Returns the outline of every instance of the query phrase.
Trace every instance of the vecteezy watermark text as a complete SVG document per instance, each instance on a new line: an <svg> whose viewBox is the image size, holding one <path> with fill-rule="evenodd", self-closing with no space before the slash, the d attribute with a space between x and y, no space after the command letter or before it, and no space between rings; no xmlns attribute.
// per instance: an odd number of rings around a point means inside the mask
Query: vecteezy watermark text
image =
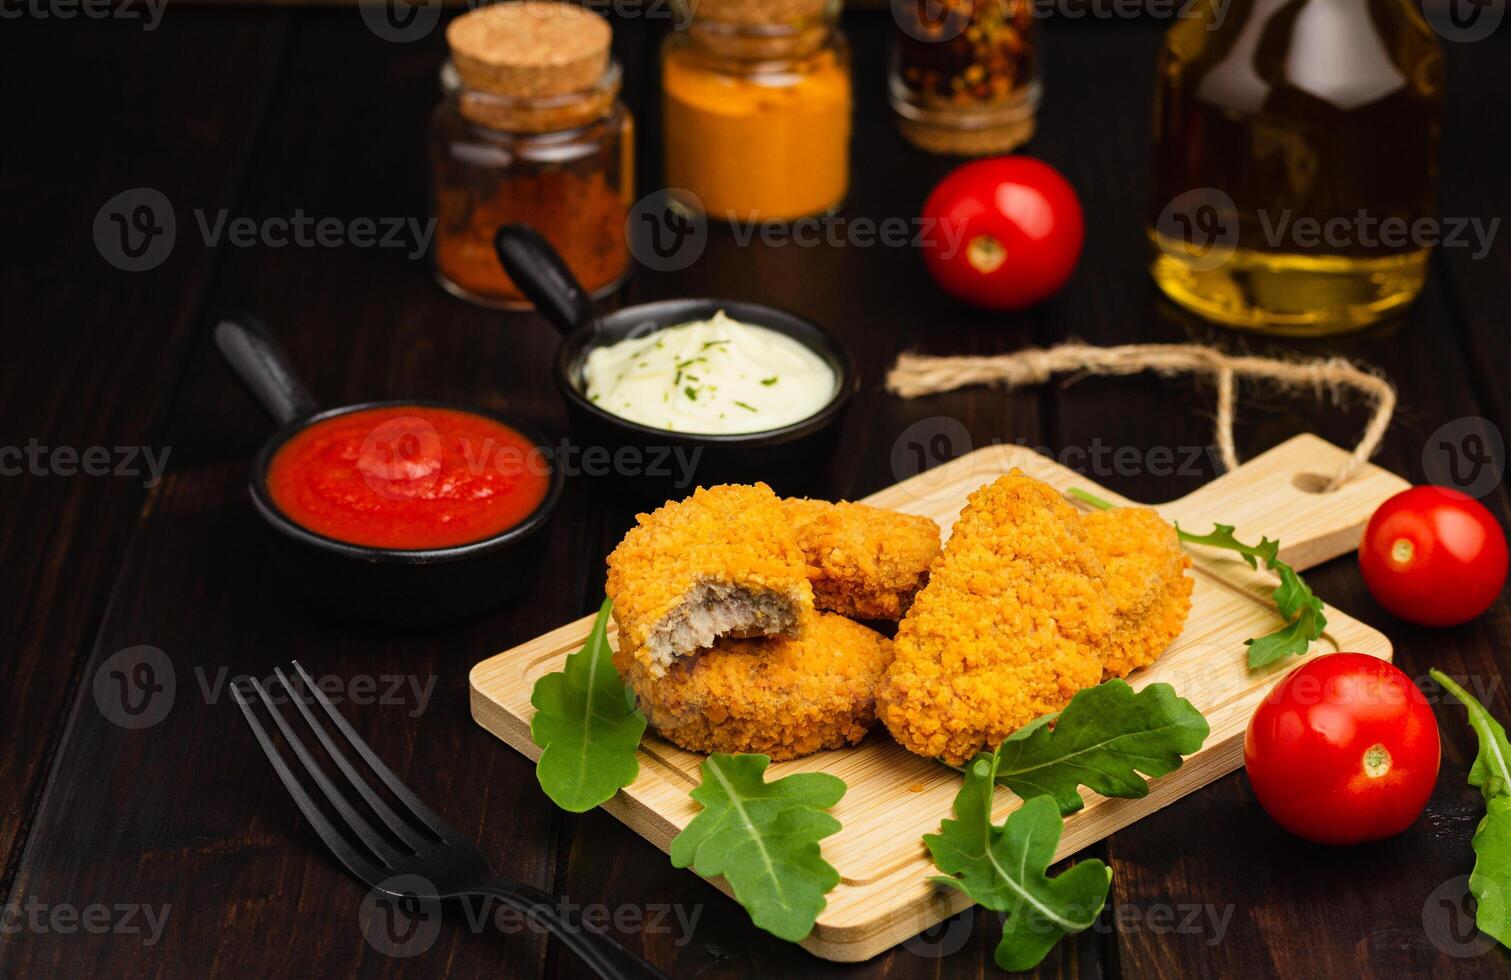
<svg viewBox="0 0 1511 980"><path fill-rule="evenodd" d="M1411 220L1397 216L1376 217L1361 208L1352 216L1334 216L1324 219L1308 216L1297 216L1290 208L1274 212L1260 208L1256 215L1265 241L1271 249L1280 249L1289 244L1305 250L1327 248L1379 248L1401 250L1408 248L1474 248L1469 257L1478 261L1488 255L1501 221L1498 216L1485 221L1478 217L1422 217Z"/></svg>
<svg viewBox="0 0 1511 980"><path fill-rule="evenodd" d="M541 935L548 933L542 915L593 934L623 934L671 935L674 946L682 947L691 941L705 906L670 903L578 903L565 896L538 907L539 913L488 897L461 898L462 920L467 930L477 935L492 930L508 936L526 932ZM442 906L433 883L419 874L403 874L386 879L368 892L359 907L358 926L366 942L383 955L398 958L411 958L431 949L439 935L442 921Z"/></svg>
<svg viewBox="0 0 1511 980"><path fill-rule="evenodd" d="M92 20L116 19L141 21L143 32L154 31L161 21L167 0L0 0L0 20L12 20L26 18L37 20L70 20L81 18Z"/></svg>
<svg viewBox="0 0 1511 980"><path fill-rule="evenodd" d="M96 705L106 719L128 731L151 728L168 718L179 695L178 671L165 651L149 645L135 645L115 652L97 666L91 687ZM419 717L427 710L435 689L437 675L384 674L328 675L312 676L313 686L333 704L407 706L409 717ZM239 702L257 697L250 691L250 675L233 673L225 666L210 668L198 664L191 669L204 705L218 705L228 692ZM300 682L289 689L273 675L259 679L259 684L275 707L295 698L307 706L316 703L316 697Z"/></svg>
<svg viewBox="0 0 1511 980"><path fill-rule="evenodd" d="M142 903L107 903L101 902L79 905L69 903L47 904L33 895L23 901L7 903L0 907L0 934L13 935L21 933L70 935L81 932L96 935L121 935L142 936L142 946L153 947L160 941L172 909L171 903L158 906Z"/></svg>
<svg viewBox="0 0 1511 980"><path fill-rule="evenodd" d="M307 214L301 207L289 214L258 217L232 215L228 209L193 209L194 227L206 248L328 248L397 249L413 260L426 256L437 225L435 217L362 216L351 219ZM124 271L146 271L158 267L171 255L178 236L179 223L173 203L155 188L137 187L116 194L102 205L94 218L93 233L98 252L108 263Z"/></svg>
<svg viewBox="0 0 1511 980"><path fill-rule="evenodd" d="M158 485L165 470L171 450L167 447L95 445L81 448L70 446L49 446L32 437L25 445L0 446L0 478L27 475L41 477L72 477L76 476L137 478L143 475L143 466L147 476L142 485L149 489Z"/></svg>

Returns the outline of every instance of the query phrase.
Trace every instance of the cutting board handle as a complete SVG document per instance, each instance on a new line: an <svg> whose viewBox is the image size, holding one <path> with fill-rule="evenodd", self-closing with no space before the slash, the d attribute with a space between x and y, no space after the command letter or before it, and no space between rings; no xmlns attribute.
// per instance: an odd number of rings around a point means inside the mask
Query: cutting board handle
<svg viewBox="0 0 1511 980"><path fill-rule="evenodd" d="M1243 464L1190 494L1158 508L1162 515L1194 533L1205 533L1213 523L1235 524L1237 538L1248 543L1265 536L1281 540L1280 558L1301 571L1356 549L1367 521L1379 504L1410 485L1406 480L1373 464L1366 464L1343 486L1331 492L1322 491L1329 478L1345 464L1350 453L1313 434L1297 436Z"/></svg>

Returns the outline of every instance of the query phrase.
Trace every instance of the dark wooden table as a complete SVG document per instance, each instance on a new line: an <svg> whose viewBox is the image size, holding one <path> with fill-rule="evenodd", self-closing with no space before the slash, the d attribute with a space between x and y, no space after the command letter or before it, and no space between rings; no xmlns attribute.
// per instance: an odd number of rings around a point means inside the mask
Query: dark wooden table
<svg viewBox="0 0 1511 980"><path fill-rule="evenodd" d="M70 475L66 452L0 480L0 631L10 652L0 696L0 852L8 911L0 948L2 976L581 976L578 962L530 931L473 935L454 915L424 955L390 959L363 941L357 909L365 891L338 868L288 800L234 707L225 680L299 659L317 675L374 681L341 709L419 794L480 843L502 872L571 899L652 917L681 912L619 936L676 977L994 975L995 916L978 911L863 965L833 966L753 929L737 906L602 812L566 815L539 793L529 762L471 722L466 677L473 662L596 607L603 590L602 556L632 520L632 507L574 484L556 520L537 588L486 618L458 627L410 633L333 624L289 602L263 564L243 481L268 424L229 377L208 339L216 312L244 306L264 315L320 398L332 404L378 397L434 397L507 409L562 435L566 422L545 368L557 338L539 318L490 313L449 298L410 248L207 246L197 217L426 217L424 140L444 46L438 31L406 45L381 40L354 11L171 9L150 32L125 19L26 17L0 31L0 90L5 93L3 296L7 341L0 363L0 446L144 448L169 455L165 475ZM1164 23L1089 19L1048 23L1046 96L1033 152L1061 167L1079 187L1089 218L1086 251L1070 287L1043 307L1018 316L989 316L943 300L910 249L740 246L719 233L685 274L639 274L624 300L700 292L774 301L834 327L859 353L865 384L819 492L857 497L893 482L893 442L919 419L958 419L976 447L997 440L1065 448L1203 446L1210 442L1210 389L1141 377L1011 393L979 390L908 402L884 394L880 379L899 350L990 353L1075 337L1098 343L1195 339L1260 351L1339 353L1378 365L1401 387L1402 405L1379 461L1416 482L1435 460L1432 432L1507 431L1511 246L1502 234L1487 255L1441 248L1424 295L1403 322L1340 341L1278 345L1193 324L1160 304L1143 268L1152 64ZM1111 906L1097 927L1051 952L1042 974L1125 977L1164 975L1511 975L1504 951L1476 946L1459 905L1481 802L1464 778L1474 747L1460 708L1439 702L1444 769L1428 813L1398 839L1345 850L1305 846L1275 828L1237 773L1093 847L1114 870ZM1449 90L1440 213L1494 219L1511 211L1510 38L1504 35L1448 48ZM859 103L850 217L911 217L948 162L907 150L894 134L884 99L886 15L850 17ZM1368 597L1351 558L1311 574L1320 595L1389 633L1408 674L1438 666L1478 687L1501 719L1511 719L1500 663L1511 639L1508 602L1463 628L1430 632L1395 621ZM178 217L174 250L152 271L123 272L103 260L92 229L98 210L117 193L144 186L162 192ZM124 729L98 708L95 684L108 657L139 644L163 650L176 678L169 712L152 727ZM1238 441L1249 456L1303 430L1350 445L1364 419L1358 409L1246 390ZM640 191L659 187L655 25L636 20L616 30L631 105L640 117ZM1172 499L1215 475L1206 461L1196 470L1160 477L1139 466L1092 475L1135 499ZM1508 494L1501 484L1484 499L1505 520Z"/></svg>

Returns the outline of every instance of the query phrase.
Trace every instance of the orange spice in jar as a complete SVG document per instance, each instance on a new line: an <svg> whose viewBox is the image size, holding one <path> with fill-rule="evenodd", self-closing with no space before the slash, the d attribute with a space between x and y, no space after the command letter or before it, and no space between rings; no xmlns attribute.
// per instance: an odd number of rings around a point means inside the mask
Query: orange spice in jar
<svg viewBox="0 0 1511 980"><path fill-rule="evenodd" d="M692 192L708 216L737 222L791 219L837 209L847 193L852 99L849 48L837 26L838 0L676 0L681 18L691 17L686 30L669 35L662 49L666 180L669 186Z"/></svg>
<svg viewBox="0 0 1511 980"><path fill-rule="evenodd" d="M492 307L529 308L529 302L502 269L494 251L493 235L505 223L524 222L538 229L561 254L584 288L597 298L621 286L631 265L624 225L633 194L633 121L620 99L621 71L608 52L612 33L603 18L571 3L521 0L476 9L452 21L446 33L452 56L440 73L444 99L432 118L431 143L436 270L441 284L457 296Z"/></svg>

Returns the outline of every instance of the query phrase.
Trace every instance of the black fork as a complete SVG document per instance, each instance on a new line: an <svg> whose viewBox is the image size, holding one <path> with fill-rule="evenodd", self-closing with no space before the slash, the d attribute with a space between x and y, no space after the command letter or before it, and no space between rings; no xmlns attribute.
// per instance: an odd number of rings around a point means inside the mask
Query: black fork
<svg viewBox="0 0 1511 980"><path fill-rule="evenodd" d="M606 980L666 980L661 972L603 934L589 930L548 893L525 884L494 877L482 850L435 814L401 782L341 716L297 661L291 665L311 698L316 701L345 742L344 750L278 668L274 675L350 788L344 790L331 780L257 679L248 679L234 689L238 703L270 762L297 805L341 863L358 879L377 890L396 897L429 900L471 897L490 898L512 907L556 937ZM292 767L254 710L256 700L266 708L298 762ZM298 768L312 780L344 826L339 827L318 807L294 772ZM396 813L359 773L359 766L377 778L408 813ZM387 836L375 827L352 797L356 795L387 829ZM348 753L354 752L361 762L354 765ZM404 880L400 891L394 879Z"/></svg>

